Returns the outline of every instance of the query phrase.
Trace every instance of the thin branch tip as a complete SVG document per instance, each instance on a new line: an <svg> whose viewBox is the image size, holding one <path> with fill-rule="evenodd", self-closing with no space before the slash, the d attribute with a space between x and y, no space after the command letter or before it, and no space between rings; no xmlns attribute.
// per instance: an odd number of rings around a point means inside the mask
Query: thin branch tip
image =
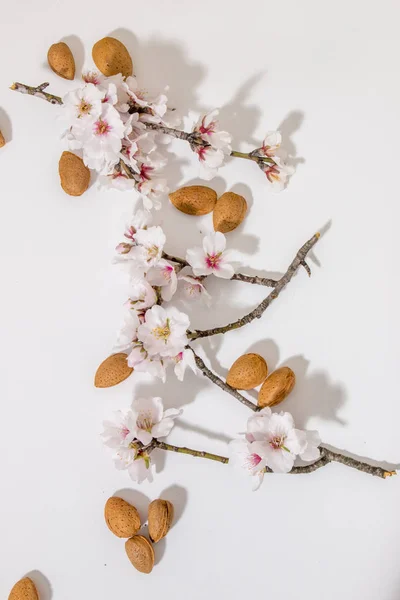
<svg viewBox="0 0 400 600"><path fill-rule="evenodd" d="M394 471L385 471L383 477L384 479L397 475L397 471L393 470Z"/></svg>

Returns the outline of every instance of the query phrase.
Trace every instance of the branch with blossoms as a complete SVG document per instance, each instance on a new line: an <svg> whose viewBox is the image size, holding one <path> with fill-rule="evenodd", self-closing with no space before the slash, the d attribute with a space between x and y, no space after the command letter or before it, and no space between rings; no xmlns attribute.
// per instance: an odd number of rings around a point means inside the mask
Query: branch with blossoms
<svg viewBox="0 0 400 600"><path fill-rule="evenodd" d="M259 487L266 473L308 474L334 462L383 478L394 475L395 471L372 465L323 446L318 432L297 430L292 416L288 412L273 413L271 408L258 406L208 368L190 344L198 338L224 333L243 326L261 317L270 305L290 282L301 266L311 273L306 261L307 255L320 238L318 233L308 240L298 251L284 274L277 280L249 276L235 271L231 261L231 252L226 249L226 237L218 231L205 236L202 247L188 249L184 258L171 255L164 251L166 237L161 227L152 225L150 213L138 210L125 230L125 240L118 245L115 262L123 266L128 276L128 296L125 322L118 336L115 352L125 352L127 364L135 370L149 372L165 381L168 365L172 365L176 376L182 382L187 368L206 377L214 384L255 413L248 419L246 433L242 439L233 440L229 445L230 456L221 456L206 451L173 445L159 439L168 435L181 411L170 409L164 411L161 398L135 399L127 414L118 413L116 423L106 421L103 436L106 444L115 450L116 468L127 469L132 479L138 482L152 478L153 450L159 450L184 454L238 467L251 476L254 490ZM209 306L212 300L206 288L207 279L211 276L272 287L270 294L250 313L230 324L212 329L190 331L190 317L170 304L177 298L187 301L204 300ZM299 459L307 464L296 464Z"/></svg>
<svg viewBox="0 0 400 600"><path fill-rule="evenodd" d="M45 91L49 84L45 83L35 87L16 82L11 86L12 90L40 98L63 108L61 113L65 126L64 136L70 150L81 155L86 166L100 174L99 184L103 187L112 187L123 191L135 189L141 194L145 209L161 208L160 198L168 192L165 178L160 177L160 172L168 160L157 151L160 141L166 137L186 141L199 160L201 178L211 180L228 157L238 158L252 161L260 168L275 191L283 189L294 169L285 162L286 155L281 146L281 133L274 131L268 131L261 146L247 153L231 150L232 137L228 132L219 129L218 109L200 117L189 133L177 128L180 123L175 111L168 108L168 97L163 93L151 98L141 90L135 77L124 78L121 74L105 77L99 73L91 71L83 74L83 86L68 93L62 98Z"/></svg>
<svg viewBox="0 0 400 600"><path fill-rule="evenodd" d="M185 141L199 160L201 176L207 180L212 179L228 157L250 160L260 168L274 189L281 190L294 170L286 163L279 132L269 131L261 146L247 153L233 150L231 135L219 127L217 109L201 116L189 131L182 130L175 111L170 109L165 92L153 97L141 90L135 77L124 77L120 73L107 78L94 71L83 74L83 84L62 98L47 92L48 83L33 87L15 82L10 88L60 106L65 128L64 137L70 150L78 154L87 168L99 172L101 185L122 190L137 190L142 196L145 211L136 211L125 232L125 240L118 245L115 260L129 273L125 320L117 339L115 352L126 356L127 366L137 371L146 371L165 381L169 364L173 367L176 376L182 382L187 368L206 377L214 384L252 411L245 434L229 444L230 456L226 457L199 450L173 445L161 440L169 435L182 410L164 409L162 398L135 398L126 415L118 411L115 422L106 422L103 437L106 444L115 450L116 467L127 469L132 479L139 482L152 477L153 452L159 450L189 455L235 466L251 476L254 489L258 489L266 473L308 474L334 462L383 478L394 475L396 471L373 465L322 445L318 432L297 429L289 412L272 412L271 408L258 406L208 368L191 344L197 339L226 333L244 326L260 318L302 267L311 275L306 259L319 238L318 232L300 248L284 274L278 280L236 273L222 232L214 232L204 237L202 247L189 248L184 258L169 255L164 249L166 238L161 227L151 224L150 208L161 208L160 199L168 190L160 172L168 161L159 151L159 146L165 137ZM236 321L206 330L190 329L190 317L170 303L180 296L185 302L201 300L210 306L212 299L206 287L209 275L272 288L258 306Z"/></svg>

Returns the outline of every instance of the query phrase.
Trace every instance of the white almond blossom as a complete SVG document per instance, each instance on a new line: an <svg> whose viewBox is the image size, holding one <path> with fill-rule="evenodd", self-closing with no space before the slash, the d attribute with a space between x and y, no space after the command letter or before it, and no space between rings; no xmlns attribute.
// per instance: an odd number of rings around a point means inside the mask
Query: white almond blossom
<svg viewBox="0 0 400 600"><path fill-rule="evenodd" d="M144 259L146 264L147 270L151 267L156 265L162 257L162 253L166 239L165 235L161 227L157 226L152 226L145 229L141 229L136 232L136 243L144 250Z"/></svg>
<svg viewBox="0 0 400 600"><path fill-rule="evenodd" d="M142 444L146 445L150 444L153 438L158 438L168 436L174 425L174 419L178 417L183 411L171 408L164 411L162 398L158 397L153 398L138 398L133 400L132 407L132 419L135 424L135 429L136 437Z"/></svg>
<svg viewBox="0 0 400 600"><path fill-rule="evenodd" d="M76 132L79 135L85 127L93 123L100 115L102 111L102 100L103 94L95 85L90 84L68 93L63 97L64 111L63 115L68 128L72 128L72 133Z"/></svg>
<svg viewBox="0 0 400 600"><path fill-rule="evenodd" d="M211 295L208 292L202 282L202 279L198 277L192 276L188 274L178 274L178 280L183 282L183 290L186 298L190 300L201 298L207 306L210 306L212 301Z"/></svg>
<svg viewBox="0 0 400 600"><path fill-rule="evenodd" d="M214 148L211 146L205 146L199 145L194 148L194 150L198 156L200 164L200 170L199 174L202 179L209 180L213 179L217 175L218 169L223 163L225 159L225 156L222 150Z"/></svg>
<svg viewBox="0 0 400 600"><path fill-rule="evenodd" d="M144 180L139 183L137 187L139 192L143 195L142 199L144 208L147 210L156 209L154 210L159 210L162 205L160 199L167 194L169 190L166 179L157 177L158 178L153 178L148 180Z"/></svg>
<svg viewBox="0 0 400 600"><path fill-rule="evenodd" d="M105 78L100 72L93 70L82 71L82 79L85 83L89 84L89 83L94 85L97 86L101 86Z"/></svg>
<svg viewBox="0 0 400 600"><path fill-rule="evenodd" d="M248 419L245 440L235 440L230 443L231 458L230 463L234 466L238 466L244 469L251 475L257 475L258 479L255 483L259 485L266 467L277 473L286 473L290 472L297 457L307 461L317 460L320 455L319 445L321 441L317 431L303 431L295 428L293 417L289 412L272 413L270 408L266 407Z"/></svg>
<svg viewBox="0 0 400 600"><path fill-rule="evenodd" d="M103 174L108 173L119 160L119 156L125 131L125 127L117 111L112 105L106 103L102 105L102 112L89 128L88 127L77 135L77 139L81 142L83 151L83 157L85 164L89 167Z"/></svg>
<svg viewBox="0 0 400 600"><path fill-rule="evenodd" d="M133 346L127 358L127 364L138 372L144 372L160 379L164 382L166 381L166 367L164 358L158 355L150 355L145 349L143 343L138 341Z"/></svg>
<svg viewBox="0 0 400 600"><path fill-rule="evenodd" d="M103 421L104 430L102 436L104 444L111 448L116 449L122 447L129 447L134 440L136 435L135 425L131 411L125 415L120 411L115 411L115 421Z"/></svg>
<svg viewBox="0 0 400 600"><path fill-rule="evenodd" d="M183 381L185 372L188 366L196 375L197 369L193 352L189 349L185 349L173 358L175 364L174 368L174 372L177 377L179 381Z"/></svg>
<svg viewBox="0 0 400 600"><path fill-rule="evenodd" d="M266 164L262 167L267 179L271 185L273 191L277 192L282 191L285 187L288 179L294 172L294 168L284 163L282 159L275 157L274 160L274 164Z"/></svg>
<svg viewBox="0 0 400 600"><path fill-rule="evenodd" d="M174 267L167 261L163 259L160 259L157 264L148 271L146 275L146 279L149 284L160 287L161 298L165 301L170 301L177 289L177 276Z"/></svg>
<svg viewBox="0 0 400 600"><path fill-rule="evenodd" d="M138 277L132 278L129 293L129 298L127 304L129 307L141 311L151 308L157 301L157 295L150 282Z"/></svg>
<svg viewBox="0 0 400 600"><path fill-rule="evenodd" d="M117 341L113 351L118 352L130 351L133 345L137 340L137 331L140 324L140 320L138 314L135 310L129 310L125 315L124 323L119 332L117 337Z"/></svg>
<svg viewBox="0 0 400 600"><path fill-rule="evenodd" d="M292 469L296 456L302 453L306 448L306 436L305 432L295 429L292 415L288 412L272 413L265 411L262 416L256 416L249 419L249 422L256 424L256 429L250 433L256 438L252 445L253 450L265 459L267 464L274 472L283 473L287 473Z"/></svg>
<svg viewBox="0 0 400 600"><path fill-rule="evenodd" d="M115 467L119 470L127 470L130 477L133 481L140 484L147 479L150 483L153 479L151 456L146 451L140 450L136 447L131 448L120 448L115 455L114 460Z"/></svg>
<svg viewBox="0 0 400 600"><path fill-rule="evenodd" d="M135 236L138 231L142 229L146 229L150 225L152 221L152 216L149 211L141 210L140 209L135 211L130 222L127 226L124 235L124 237L133 242L135 242Z"/></svg>
<svg viewBox="0 0 400 600"><path fill-rule="evenodd" d="M254 153L255 156L265 157L268 160L261 166L273 190L277 192L281 191L286 185L288 177L294 173L294 168L285 163L286 153L281 147L281 142L282 138L280 132L276 131L269 131L266 135L261 148L258 148Z"/></svg>
<svg viewBox="0 0 400 600"><path fill-rule="evenodd" d="M138 339L143 342L144 347L151 356L157 354L163 357L174 357L182 351L188 342L186 333L190 323L187 315L179 311L174 307L169 307L165 309L159 305L155 305L146 312L145 317L145 323L141 324L138 329Z"/></svg>
<svg viewBox="0 0 400 600"><path fill-rule="evenodd" d="M152 463L151 458L149 454L145 452L141 452L140 454L136 455L133 461L129 464L127 468L130 478L135 482L139 484L146 480L152 482L153 478L152 467Z"/></svg>
<svg viewBox="0 0 400 600"><path fill-rule="evenodd" d="M228 132L219 130L219 123L216 118L219 113L219 109L214 109L214 110L200 118L192 131L199 133L202 139L214 148L222 150L224 154L230 155L231 149L231 136Z"/></svg>
<svg viewBox="0 0 400 600"><path fill-rule="evenodd" d="M117 104L118 100L117 88L115 84L109 81L108 81L104 87L103 90L104 91L102 101L103 104L106 103L113 105Z"/></svg>
<svg viewBox="0 0 400 600"><path fill-rule="evenodd" d="M259 155L271 158L278 156L280 149L282 138L281 133L277 131L268 131L264 139L262 147L259 150Z"/></svg>
<svg viewBox="0 0 400 600"><path fill-rule="evenodd" d="M105 421L102 436L104 443L116 451L114 458L116 468L120 470L127 470L131 478L139 484L147 479L152 481L152 465L150 455L146 448L152 440L167 436L171 431L174 425L174 421L183 411L172 408L164 410L162 399L156 396L155 398L138 398L133 400L131 408L125 415L121 412L116 413L116 422Z"/></svg>
<svg viewBox="0 0 400 600"><path fill-rule="evenodd" d="M119 191L131 191L135 188L135 183L133 179L129 177L124 171L118 170L114 170L114 171L106 175L101 176L99 179L99 184L100 188L105 189L116 189Z"/></svg>
<svg viewBox="0 0 400 600"><path fill-rule="evenodd" d="M311 431L305 430L306 438L306 446L304 451L300 453L300 458L305 461L313 461L317 460L320 456L320 452L319 447L321 443L321 439L318 431L312 430Z"/></svg>
<svg viewBox="0 0 400 600"><path fill-rule="evenodd" d="M252 487L253 491L257 490L260 486L263 480L266 465L266 461L259 455L255 451L252 447L252 444L244 440L233 440L229 445L230 453L229 464L236 468L244 469L246 473L252 477Z"/></svg>
<svg viewBox="0 0 400 600"><path fill-rule="evenodd" d="M219 167L223 164L225 157L230 155L231 151L231 136L228 132L220 130L218 121L216 118L219 111L216 109L199 118L193 129L193 133L195 133L208 145L194 144L191 148L197 153L200 164L200 175L203 179L210 180L216 175Z"/></svg>
<svg viewBox="0 0 400 600"><path fill-rule="evenodd" d="M226 243L226 237L220 232L213 232L203 238L203 248L196 247L192 249L188 249L186 255L186 259L192 268L195 276L204 276L212 274L221 278L230 279L234 274L234 267L228 261L230 257L229 251L225 251Z"/></svg>

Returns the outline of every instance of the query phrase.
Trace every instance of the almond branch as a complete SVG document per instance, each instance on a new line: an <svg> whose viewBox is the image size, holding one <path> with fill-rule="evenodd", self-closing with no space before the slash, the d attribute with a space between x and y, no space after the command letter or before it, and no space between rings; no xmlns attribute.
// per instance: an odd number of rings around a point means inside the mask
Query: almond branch
<svg viewBox="0 0 400 600"><path fill-rule="evenodd" d="M49 86L49 83L45 82L36 87L29 86L21 83L16 82L9 88L12 90L17 91L24 94L32 95L47 101L52 104L62 105L63 103L62 98L49 93L42 91Z"/></svg>
<svg viewBox="0 0 400 600"><path fill-rule="evenodd" d="M321 456L313 464L294 467L288 474L309 474L326 465L332 462L337 462L371 475L385 479L396 474L396 471L388 471L380 467L376 467L357 459L351 458L336 452L329 450L323 446L320 446ZM165 451L169 451L182 454L190 455L194 457L203 458L219 462L225 464L229 463L229 458L219 455L214 454L185 447L176 446L154 439L151 446ZM265 466L265 473L273 473L273 471Z"/></svg>
<svg viewBox="0 0 400 600"><path fill-rule="evenodd" d="M289 472L293 474L302 473L310 473L331 462L337 462L365 473L383 478L386 478L396 474L396 471L389 471L383 468L371 465L363 461L345 455L338 451L330 450L324 446L320 446L321 456L314 464L299 467L295 467ZM196 365L201 372L213 383L223 390L228 393L250 409L255 412L259 411L261 407L256 405L241 394L234 388L230 386L209 369L195 352L191 346L187 346L194 354ZM201 456L201 453L192 452L187 452L195 456ZM268 467L265 472L272 472Z"/></svg>
<svg viewBox="0 0 400 600"><path fill-rule="evenodd" d="M193 150L198 146L208 147L210 144L203 140L197 132L187 132L177 129L168 127L161 124L145 122L147 129L151 129L178 139L188 142ZM37 97L47 101L52 104L62 105L63 102L61 97L42 91L50 85L47 82L35 87L16 82L9 86L11 90ZM229 156L250 160L256 162L261 169L264 165L276 165L272 158L264 156L257 156L251 152L245 153L233 150Z"/></svg>
<svg viewBox="0 0 400 600"><path fill-rule="evenodd" d="M189 339L194 340L200 338L207 337L219 334L223 334L229 331L240 328L256 319L259 319L284 288L291 280L300 266L306 267L308 274L310 274L310 270L308 266L304 261L308 253L318 241L321 233L316 233L313 237L308 240L300 249L297 253L294 259L283 276L277 281L272 292L252 311L238 320L224 326L203 330L197 330L188 333Z"/></svg>
<svg viewBox="0 0 400 600"><path fill-rule="evenodd" d="M260 285L268 287L275 287L279 281L269 278L262 277L256 276L251 276L239 273L235 273L230 279L244 282L252 284ZM175 262L177 264L182 268L190 266L188 262L184 259L163 252L163 258L171 262Z"/></svg>

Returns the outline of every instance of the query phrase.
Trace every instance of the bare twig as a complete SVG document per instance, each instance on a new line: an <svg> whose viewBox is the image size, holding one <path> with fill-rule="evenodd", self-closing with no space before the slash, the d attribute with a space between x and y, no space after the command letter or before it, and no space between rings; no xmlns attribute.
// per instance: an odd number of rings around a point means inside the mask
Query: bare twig
<svg viewBox="0 0 400 600"><path fill-rule="evenodd" d="M59 105L63 104L62 98L49 93L43 90L48 87L49 83L45 82L36 87L32 87L21 83L16 82L12 84L10 89L25 94L32 95L45 100L53 104Z"/></svg>
<svg viewBox="0 0 400 600"><path fill-rule="evenodd" d="M263 277L255 276L251 276L239 273L237 273L232 276L231 280L235 280L253 284L258 285L269 287L276 287L278 283L278 280Z"/></svg>
<svg viewBox="0 0 400 600"><path fill-rule="evenodd" d="M317 233L300 248L284 275L279 279L271 293L252 311L238 320L224 326L212 328L207 330L196 330L187 334L191 340L225 333L232 330L237 329L251 322L255 319L259 319L270 305L279 295L284 288L291 280L298 269L303 264L308 253L317 242L321 234Z"/></svg>
<svg viewBox="0 0 400 600"><path fill-rule="evenodd" d="M259 410L259 407L239 393L236 389L232 387L225 382L215 374L207 367L203 361L196 353L191 346L186 346L193 352L196 364L196 365L201 372L216 385L221 389L228 393L234 397L240 402L252 410L255 411Z"/></svg>
<svg viewBox="0 0 400 600"><path fill-rule="evenodd" d="M229 458L213 454L208 452L195 450L185 447L180 447L156 440L154 447L162 450L191 455L191 456L198 457L220 462L225 464L229 462Z"/></svg>

